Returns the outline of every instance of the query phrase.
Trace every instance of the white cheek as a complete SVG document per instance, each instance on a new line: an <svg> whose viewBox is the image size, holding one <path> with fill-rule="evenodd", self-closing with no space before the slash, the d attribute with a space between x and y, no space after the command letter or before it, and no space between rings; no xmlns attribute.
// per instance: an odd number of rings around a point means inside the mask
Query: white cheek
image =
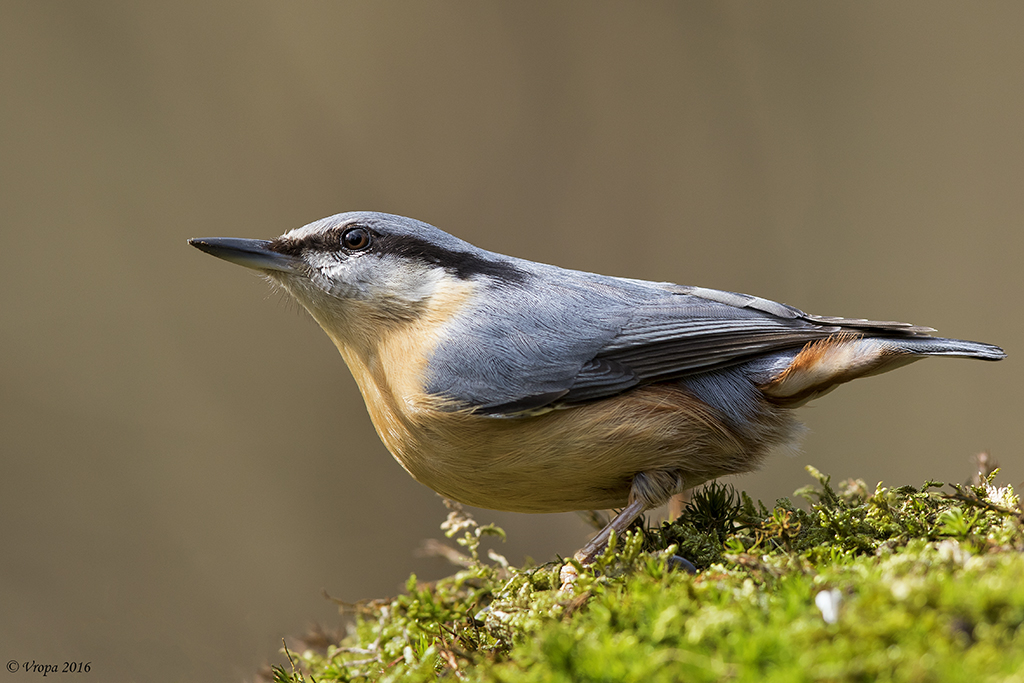
<svg viewBox="0 0 1024 683"><path fill-rule="evenodd" d="M341 261L324 259L319 263L314 263L314 284L325 292L340 299L358 299L370 302L407 303L418 303L432 297L448 276L443 269L424 266L395 258L365 255L345 259Z"/></svg>
<svg viewBox="0 0 1024 683"><path fill-rule="evenodd" d="M386 295L409 303L418 303L426 300L435 295L449 276L441 268L397 268L389 274L390 288Z"/></svg>
<svg viewBox="0 0 1024 683"><path fill-rule="evenodd" d="M314 273L312 279L315 285L329 295L341 299L353 299L366 298L366 283L354 277L355 274L349 264L333 263L321 264L323 265L314 264Z"/></svg>

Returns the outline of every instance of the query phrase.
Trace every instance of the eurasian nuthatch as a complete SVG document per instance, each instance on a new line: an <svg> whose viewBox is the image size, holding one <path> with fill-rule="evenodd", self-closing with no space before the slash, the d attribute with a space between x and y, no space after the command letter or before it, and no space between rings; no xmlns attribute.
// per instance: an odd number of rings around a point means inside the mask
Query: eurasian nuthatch
<svg viewBox="0 0 1024 683"><path fill-rule="evenodd" d="M192 239L190 244L215 256L262 272L296 298L332 339L356 379L377 432L391 453L415 479L448 498L479 507L524 512L550 512L624 507L620 513L576 558L585 563L606 543L611 530L621 533L637 516L679 492L719 476L751 471L775 448L791 444L800 429L791 410L851 379L887 371L930 355L1000 360L1006 355L995 345L928 336L932 329L908 324L810 315L787 305L739 293L578 272L485 251L420 221L382 213L352 212L325 218L270 241L226 238Z"/></svg>

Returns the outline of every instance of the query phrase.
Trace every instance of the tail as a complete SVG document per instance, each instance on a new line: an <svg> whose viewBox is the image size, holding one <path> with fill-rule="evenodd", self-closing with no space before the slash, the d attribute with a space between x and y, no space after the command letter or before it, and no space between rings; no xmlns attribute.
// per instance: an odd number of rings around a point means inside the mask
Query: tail
<svg viewBox="0 0 1024 683"><path fill-rule="evenodd" d="M943 356L973 358L990 361L997 361L1006 357L1006 353L1000 347L984 343L963 340L927 337L912 337L910 338L883 340L889 343L900 352L922 356Z"/></svg>
<svg viewBox="0 0 1024 683"><path fill-rule="evenodd" d="M944 356L974 358L992 361L1005 359L1006 353L997 346L976 342L925 336L891 337L866 337L859 334L844 332L806 345L791 357L790 362L759 388L770 400L787 405L800 405L829 391L845 381L889 371L928 356Z"/></svg>

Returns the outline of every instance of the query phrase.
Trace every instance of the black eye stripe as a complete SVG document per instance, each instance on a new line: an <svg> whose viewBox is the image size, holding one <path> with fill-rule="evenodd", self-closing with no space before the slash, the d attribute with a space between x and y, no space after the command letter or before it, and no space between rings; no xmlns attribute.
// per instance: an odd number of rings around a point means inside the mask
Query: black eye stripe
<svg viewBox="0 0 1024 683"><path fill-rule="evenodd" d="M400 258L418 261L426 265L441 267L461 279L468 279L480 275L508 283L522 283L529 277L527 273L508 261L488 259L469 252L453 251L416 236L379 232L361 224L347 224L297 240L281 238L274 240L267 248L277 252L301 258L306 250L324 252L360 252L369 251L378 255L389 255ZM365 233L366 242L357 241L346 245L346 238L357 230Z"/></svg>
<svg viewBox="0 0 1024 683"><path fill-rule="evenodd" d="M411 260L416 260L427 265L441 267L461 279L469 279L477 275L482 275L509 283L522 283L529 275L508 261L490 260L469 252L453 251L411 235L379 235L375 247L378 251Z"/></svg>
<svg viewBox="0 0 1024 683"><path fill-rule="evenodd" d="M300 239L280 237L272 241L267 248L276 252L301 258L305 250L313 251L328 252L345 250L352 251L366 250L378 235L364 225L348 225L333 228L324 232L306 236ZM361 246L351 246L345 243L345 236L357 229L363 231L366 235L366 243Z"/></svg>

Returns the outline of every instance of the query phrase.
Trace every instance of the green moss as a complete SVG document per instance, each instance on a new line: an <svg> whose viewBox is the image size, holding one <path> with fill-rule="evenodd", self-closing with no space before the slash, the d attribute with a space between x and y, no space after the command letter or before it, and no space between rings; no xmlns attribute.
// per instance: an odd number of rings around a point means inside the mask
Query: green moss
<svg viewBox="0 0 1024 683"><path fill-rule="evenodd" d="M872 492L859 480L834 488L828 478L809 468L818 485L796 492L811 503L805 510L784 499L770 509L716 483L698 491L678 521L655 528L639 527L616 542L566 591L559 590L558 564L515 569L493 552L487 562L479 557L481 537L501 530L480 526L456 507L442 527L464 547L466 553L446 552L465 568L448 578L426 585L411 577L404 595L361 605L353 630L339 643L290 655L294 666L274 669L277 681L434 681L438 679L521 682L544 681L1020 681L1024 683L1024 516L1012 489L992 486L992 477L977 486L878 487ZM675 552L691 560L700 570L695 576L669 568Z"/></svg>

